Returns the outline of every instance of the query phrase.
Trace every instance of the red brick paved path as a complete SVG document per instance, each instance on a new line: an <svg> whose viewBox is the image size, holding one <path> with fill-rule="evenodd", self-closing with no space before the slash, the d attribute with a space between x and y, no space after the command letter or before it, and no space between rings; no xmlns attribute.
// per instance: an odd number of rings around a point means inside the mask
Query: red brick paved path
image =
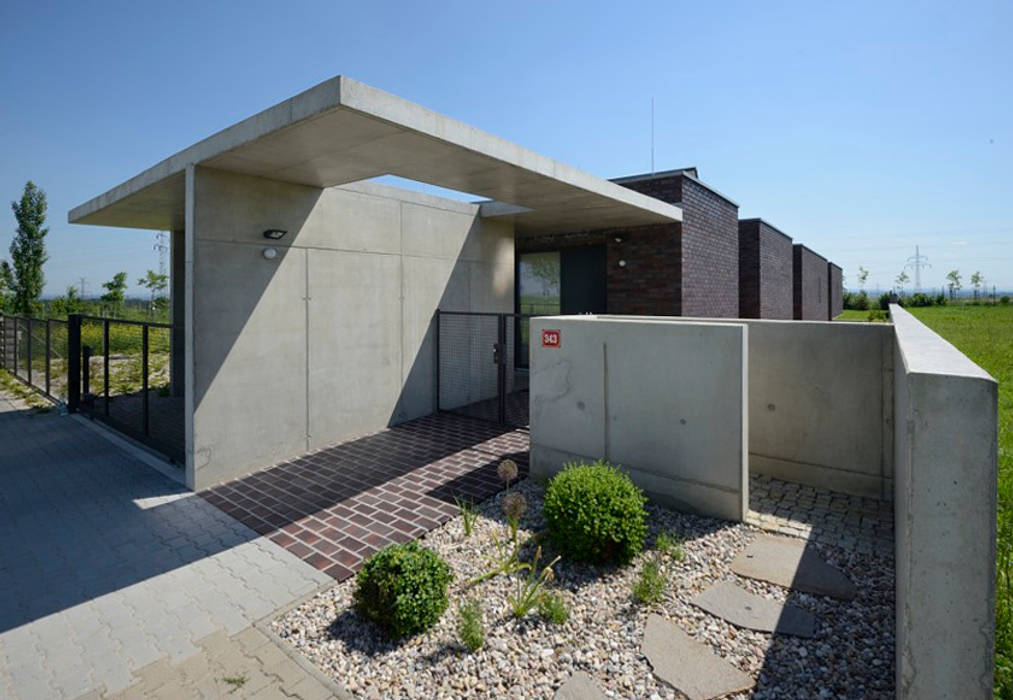
<svg viewBox="0 0 1013 700"><path fill-rule="evenodd" d="M397 426L372 435L333 446L199 493L204 499L339 581L353 574L369 555L390 543L409 541L449 520L459 512L454 496L479 502L501 489L495 467L507 456L517 461L522 473L526 472L529 441L527 431L508 429L466 417L436 414Z"/></svg>

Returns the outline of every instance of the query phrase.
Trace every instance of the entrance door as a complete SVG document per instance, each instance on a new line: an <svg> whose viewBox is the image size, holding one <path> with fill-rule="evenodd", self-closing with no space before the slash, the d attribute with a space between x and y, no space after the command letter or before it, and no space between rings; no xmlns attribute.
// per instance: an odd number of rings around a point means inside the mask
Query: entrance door
<svg viewBox="0 0 1013 700"><path fill-rule="evenodd" d="M604 246L585 246L561 250L561 276L560 305L562 314L606 313L606 258Z"/></svg>

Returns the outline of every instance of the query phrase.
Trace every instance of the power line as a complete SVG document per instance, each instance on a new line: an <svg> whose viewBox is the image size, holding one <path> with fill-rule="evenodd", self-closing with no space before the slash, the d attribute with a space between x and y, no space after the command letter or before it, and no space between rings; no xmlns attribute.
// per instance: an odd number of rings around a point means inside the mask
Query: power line
<svg viewBox="0 0 1013 700"><path fill-rule="evenodd" d="M905 265L905 269L910 268L914 269L915 273L915 293L921 292L921 270L924 268L931 268L927 257L920 254L919 245L915 245L915 256L909 256Z"/></svg>

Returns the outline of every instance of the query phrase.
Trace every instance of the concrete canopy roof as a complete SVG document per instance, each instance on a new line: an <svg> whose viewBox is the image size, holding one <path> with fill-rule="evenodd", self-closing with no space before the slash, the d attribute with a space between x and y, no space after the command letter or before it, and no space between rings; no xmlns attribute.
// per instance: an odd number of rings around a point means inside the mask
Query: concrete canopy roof
<svg viewBox="0 0 1013 700"><path fill-rule="evenodd" d="M190 164L319 187L330 187L390 174L495 199L481 206L481 215L512 217L518 233L557 232L682 221L681 209L553 160L402 99L340 75L196 143L107 192L69 211L68 220L73 223L165 230L183 228L185 170Z"/></svg>

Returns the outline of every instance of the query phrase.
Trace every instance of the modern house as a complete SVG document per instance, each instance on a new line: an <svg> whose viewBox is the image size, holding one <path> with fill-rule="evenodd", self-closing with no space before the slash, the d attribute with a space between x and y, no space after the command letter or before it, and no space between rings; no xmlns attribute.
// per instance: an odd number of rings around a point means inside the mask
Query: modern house
<svg viewBox="0 0 1013 700"><path fill-rule="evenodd" d="M829 320L829 304L828 261L816 252L796 242L793 246L793 316L795 320Z"/></svg>
<svg viewBox="0 0 1013 700"><path fill-rule="evenodd" d="M787 235L760 218L738 220L739 248L739 318L793 319L793 256L792 239Z"/></svg>

